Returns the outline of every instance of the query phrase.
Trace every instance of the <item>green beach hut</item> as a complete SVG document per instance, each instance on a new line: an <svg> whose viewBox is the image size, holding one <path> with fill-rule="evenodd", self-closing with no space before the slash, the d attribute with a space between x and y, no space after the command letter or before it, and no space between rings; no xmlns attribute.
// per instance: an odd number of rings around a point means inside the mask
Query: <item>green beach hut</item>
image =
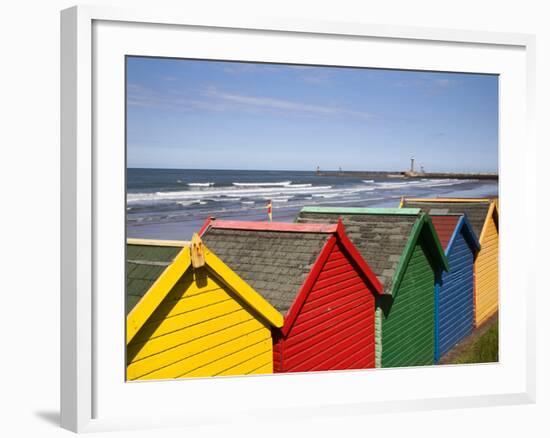
<svg viewBox="0 0 550 438"><path fill-rule="evenodd" d="M300 223L336 223L340 217L346 228L348 236L384 286L384 293L380 296L376 314L376 367L395 367L429 365L434 363L435 343L435 288L439 287L443 270L448 270L448 262L429 216L419 209L319 207L304 207L296 220Z"/></svg>

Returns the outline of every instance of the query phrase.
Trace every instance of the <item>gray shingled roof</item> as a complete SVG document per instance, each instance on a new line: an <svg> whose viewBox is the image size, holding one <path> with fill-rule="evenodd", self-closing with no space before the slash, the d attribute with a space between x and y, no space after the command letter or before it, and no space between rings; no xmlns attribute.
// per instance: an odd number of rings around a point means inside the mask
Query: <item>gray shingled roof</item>
<svg viewBox="0 0 550 438"><path fill-rule="evenodd" d="M222 229L210 228L202 235L203 243L226 264L265 298L280 312L285 315L294 301L297 294L330 235L325 233L267 231Z"/></svg>
<svg viewBox="0 0 550 438"><path fill-rule="evenodd" d="M399 261L415 223L419 215L364 214L347 214L306 212L302 211L297 219L298 223L336 223L340 217L344 224L346 233L363 257L384 287L384 293L392 293L392 282Z"/></svg>
<svg viewBox="0 0 550 438"><path fill-rule="evenodd" d="M455 213L466 214L471 225L478 239L480 235L490 206L490 201L470 202L435 202L413 201L409 201L405 198L403 203L403 207L410 208L420 208L425 212L429 214L442 214Z"/></svg>
<svg viewBox="0 0 550 438"><path fill-rule="evenodd" d="M126 251L126 315L130 312L171 262L182 249L182 247L177 247L146 245L127 244Z"/></svg>

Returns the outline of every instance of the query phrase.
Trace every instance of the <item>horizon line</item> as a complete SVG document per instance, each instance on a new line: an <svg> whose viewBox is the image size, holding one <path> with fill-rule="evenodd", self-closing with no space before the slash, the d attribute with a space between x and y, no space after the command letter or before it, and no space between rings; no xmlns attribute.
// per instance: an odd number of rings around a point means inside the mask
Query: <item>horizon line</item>
<svg viewBox="0 0 550 438"><path fill-rule="evenodd" d="M263 169L259 168L253 169L223 168L185 168L163 167L126 166L127 170L133 169L134 170L182 170L205 171L257 171L280 172L311 172L316 173L318 169ZM320 168L319 172L365 173L404 173L409 171L407 170L377 170L373 169L369 170L340 169ZM435 173L462 174L466 173L479 174L499 174L499 170L455 170L451 171L439 170L431 170L424 173L431 174Z"/></svg>

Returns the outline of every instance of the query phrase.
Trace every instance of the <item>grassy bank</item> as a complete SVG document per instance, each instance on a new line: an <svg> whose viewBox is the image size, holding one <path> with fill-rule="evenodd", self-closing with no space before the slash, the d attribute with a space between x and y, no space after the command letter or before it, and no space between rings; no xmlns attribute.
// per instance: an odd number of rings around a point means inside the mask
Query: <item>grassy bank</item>
<svg viewBox="0 0 550 438"><path fill-rule="evenodd" d="M479 363L498 362L498 315L496 315L480 327L475 330L471 335L456 346L446 355L440 361L441 364L458 364Z"/></svg>

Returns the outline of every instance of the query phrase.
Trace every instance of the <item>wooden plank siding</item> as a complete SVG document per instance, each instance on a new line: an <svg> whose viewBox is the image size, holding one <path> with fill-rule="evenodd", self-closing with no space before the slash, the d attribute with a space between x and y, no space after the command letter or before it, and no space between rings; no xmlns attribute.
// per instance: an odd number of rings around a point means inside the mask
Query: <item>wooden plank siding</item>
<svg viewBox="0 0 550 438"><path fill-rule="evenodd" d="M277 329L272 329L273 353L273 372L282 372L282 353L283 337L281 331Z"/></svg>
<svg viewBox="0 0 550 438"><path fill-rule="evenodd" d="M164 379L185 377L271 373L273 356L271 333L271 327L232 292L230 288L206 268L202 268L200 272L189 270L176 284L127 346L127 380L156 379Z"/></svg>
<svg viewBox="0 0 550 438"><path fill-rule="evenodd" d="M273 360L275 372L295 372L352 369L373 368L375 364L374 327L375 297L368 284L356 268L352 259L345 251L340 243L336 243L332 249L289 331L285 337L275 338L274 356Z"/></svg>
<svg viewBox="0 0 550 438"><path fill-rule="evenodd" d="M378 295L374 321L375 359L375 367L402 367L434 364L435 356L435 303L436 289L441 281L441 272L448 269L448 262L435 229L428 215L417 208L409 209L384 209L325 207L304 207L299 216L300 223L342 220L346 228L349 238L375 273L383 287L383 294ZM458 216L452 217L456 225ZM452 234L452 228L447 234Z"/></svg>
<svg viewBox="0 0 550 438"><path fill-rule="evenodd" d="M435 274L429 259L425 242L420 237L416 243L399 287L387 308L383 309L381 315L382 337L382 356L381 363L382 367L395 367L425 365L433 364L435 343L434 338L434 296Z"/></svg>
<svg viewBox="0 0 550 438"><path fill-rule="evenodd" d="M499 293L498 274L498 253L499 243L498 218L499 214L498 199L452 198L433 198L429 199L409 198L403 198L401 203L402 207L417 207L432 215L443 214L463 214L467 217L471 227L479 240L480 250L474 263L474 317L475 325L479 326L498 311L498 297Z"/></svg>
<svg viewBox="0 0 550 438"><path fill-rule="evenodd" d="M472 332L474 323L473 280L473 266L475 253L468 244L465 234L466 230L463 226L453 240L447 252L450 269L442 274L442 284L439 291L437 314L438 326L438 336L436 340L438 344L436 361L461 340Z"/></svg>
<svg viewBox="0 0 550 438"><path fill-rule="evenodd" d="M475 320L476 326L480 325L498 311L498 295L499 287L498 264L499 238L497 225L491 217L485 227L480 241L481 249L475 262Z"/></svg>

